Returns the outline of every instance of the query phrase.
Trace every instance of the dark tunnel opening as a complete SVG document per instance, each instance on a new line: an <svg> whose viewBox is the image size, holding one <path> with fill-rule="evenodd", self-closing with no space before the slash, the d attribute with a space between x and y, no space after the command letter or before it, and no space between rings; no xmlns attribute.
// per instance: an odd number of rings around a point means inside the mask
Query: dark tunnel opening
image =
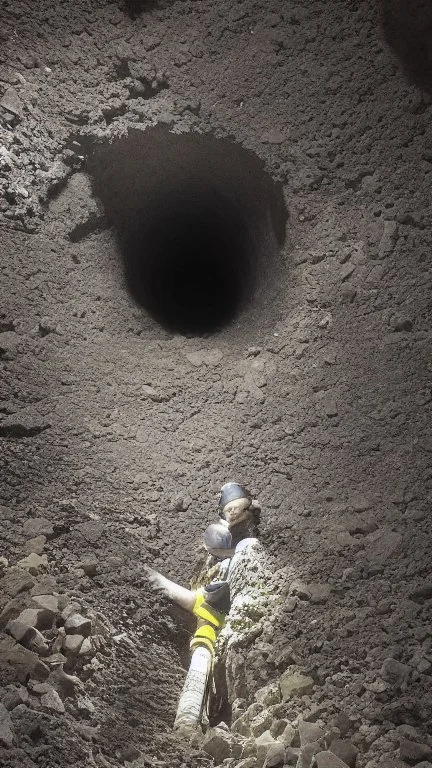
<svg viewBox="0 0 432 768"><path fill-rule="evenodd" d="M286 211L282 191L265 171L262 162L251 153L232 142L198 134L172 134L165 128L156 127L145 131L134 130L110 144L97 148L89 161L95 194L102 200L109 223L114 227L123 263L128 289L134 298L152 318L169 330L192 335L199 335L216 332L234 320L258 292L263 290L275 272L275 259L279 254L285 237Z"/></svg>
<svg viewBox="0 0 432 768"><path fill-rule="evenodd" d="M381 11L381 21L385 37L387 42L401 60L406 74L415 85L432 95L432 3L428 0L379 0Z"/></svg>

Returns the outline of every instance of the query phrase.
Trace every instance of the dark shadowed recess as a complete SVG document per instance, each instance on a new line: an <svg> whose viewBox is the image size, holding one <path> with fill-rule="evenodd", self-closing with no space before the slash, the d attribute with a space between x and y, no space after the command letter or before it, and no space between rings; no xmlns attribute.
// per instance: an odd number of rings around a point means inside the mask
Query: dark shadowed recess
<svg viewBox="0 0 432 768"><path fill-rule="evenodd" d="M379 0L381 8L381 18L384 34L388 43L401 60L407 75L417 86L432 94L432 0Z"/></svg>
<svg viewBox="0 0 432 768"><path fill-rule="evenodd" d="M255 155L233 142L199 134L173 134L167 128L158 126L144 131L133 129L126 136L96 148L89 159L89 171L93 180L94 193L102 202L109 223L115 231L124 265L128 288L135 299L161 325L176 332L198 335L217 331L231 322L252 301L258 290L261 294L270 280L285 237L286 211L282 190L265 171L263 164Z"/></svg>
<svg viewBox="0 0 432 768"><path fill-rule="evenodd" d="M141 14L152 10L159 7L161 5L166 5L166 3L160 3L160 0L123 0L123 5L126 12L132 19L138 18Z"/></svg>

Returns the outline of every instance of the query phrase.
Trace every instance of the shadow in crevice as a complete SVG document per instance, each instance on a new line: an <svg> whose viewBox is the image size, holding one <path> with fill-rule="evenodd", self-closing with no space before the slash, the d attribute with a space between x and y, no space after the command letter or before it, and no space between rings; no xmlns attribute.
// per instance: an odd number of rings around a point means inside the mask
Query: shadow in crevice
<svg viewBox="0 0 432 768"><path fill-rule="evenodd" d="M159 0L124 0L124 8L127 14L134 20L138 18L142 14L154 10L154 9L166 7L167 3ZM172 4L170 2L167 4Z"/></svg>
<svg viewBox="0 0 432 768"><path fill-rule="evenodd" d="M401 60L407 75L417 86L432 94L432 3L428 0L379 0L383 32L387 42Z"/></svg>

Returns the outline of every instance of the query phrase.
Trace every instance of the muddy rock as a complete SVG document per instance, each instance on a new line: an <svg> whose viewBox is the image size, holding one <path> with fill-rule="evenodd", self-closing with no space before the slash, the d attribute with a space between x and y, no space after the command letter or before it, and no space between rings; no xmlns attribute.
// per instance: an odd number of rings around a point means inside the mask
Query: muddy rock
<svg viewBox="0 0 432 768"><path fill-rule="evenodd" d="M290 588L290 593L293 595L298 597L303 600L309 600L312 594L312 590L309 585L299 580L296 580L291 583Z"/></svg>
<svg viewBox="0 0 432 768"><path fill-rule="evenodd" d="M258 714L252 721L250 725L250 730L253 736L256 737L260 736L261 734L270 729L273 721L273 716L269 710L265 710Z"/></svg>
<svg viewBox="0 0 432 768"><path fill-rule="evenodd" d="M400 743L400 756L402 760L404 760L410 764L417 764L421 761L430 760L432 759L432 748L426 744L413 741L404 738Z"/></svg>
<svg viewBox="0 0 432 768"><path fill-rule="evenodd" d="M27 689L22 686L20 687L9 690L3 698L2 703L8 711L10 711L21 704L28 702L29 698L29 694Z"/></svg>
<svg viewBox="0 0 432 768"><path fill-rule="evenodd" d="M46 555L41 556L33 552L26 557L20 560L17 565L20 568L27 571L34 576L37 576L41 571L46 569L48 565L48 559Z"/></svg>
<svg viewBox="0 0 432 768"><path fill-rule="evenodd" d="M25 683L30 676L38 680L43 680L47 678L49 673L49 669L44 662L42 662L37 653L27 649L17 643L9 636L0 637L0 667L5 667L15 674L17 679Z"/></svg>
<svg viewBox="0 0 432 768"><path fill-rule="evenodd" d="M37 536L25 542L23 546L23 550L28 554L37 553L35 554L42 555L46 542L46 537L41 535L42 536Z"/></svg>
<svg viewBox="0 0 432 768"><path fill-rule="evenodd" d="M389 255L393 250L398 239L398 226L397 222L393 221L385 221L383 227L382 234L379 245L379 257L383 259Z"/></svg>
<svg viewBox="0 0 432 768"><path fill-rule="evenodd" d="M92 624L91 619L85 617L78 613L71 613L67 618L65 622L65 629L67 634L76 635L81 635L84 637L88 637L91 632Z"/></svg>
<svg viewBox="0 0 432 768"><path fill-rule="evenodd" d="M19 594L30 590L34 584L34 580L30 574L25 569L18 567L12 567L7 570L1 581L1 588L4 593L5 594L11 597L15 597Z"/></svg>
<svg viewBox="0 0 432 768"><path fill-rule="evenodd" d="M319 752L315 755L315 759L317 768L346 768L346 764L341 759L331 752L323 751Z"/></svg>
<svg viewBox="0 0 432 768"><path fill-rule="evenodd" d="M255 692L255 696L256 702L265 708L278 704L281 700L281 694L279 684L271 683Z"/></svg>
<svg viewBox="0 0 432 768"><path fill-rule="evenodd" d="M293 726L288 722L283 729L281 733L277 734L271 728L270 730L272 734L275 738L286 746L291 746L294 742L296 735L296 731Z"/></svg>
<svg viewBox="0 0 432 768"><path fill-rule="evenodd" d="M402 540L402 536L398 533L391 531L378 531L367 536L366 555L370 563L379 564L386 562L395 556L401 547Z"/></svg>
<svg viewBox="0 0 432 768"><path fill-rule="evenodd" d="M393 687L398 688L402 687L406 682L410 674L410 668L406 665L392 658L388 658L383 661L381 669L381 675L384 681Z"/></svg>
<svg viewBox="0 0 432 768"><path fill-rule="evenodd" d="M59 695L55 689L49 687L47 691L43 693L40 700L41 706L51 712L62 714L66 711L63 703Z"/></svg>
<svg viewBox="0 0 432 768"><path fill-rule="evenodd" d="M278 766L283 766L285 762L285 746L281 743L271 744L267 752L264 764L264 768L275 768ZM259 765L259 758L258 763Z"/></svg>
<svg viewBox="0 0 432 768"><path fill-rule="evenodd" d="M270 751L273 747L277 747L278 751L277 754L280 754L280 746L284 751L284 746L276 742L272 736L269 730L267 730L255 739L256 750L257 760L257 765L261 767L264 765L268 755Z"/></svg>
<svg viewBox="0 0 432 768"><path fill-rule="evenodd" d="M288 669L280 678L279 683L282 696L282 701L286 702L290 699L297 696L302 696L311 692L314 685L314 680L310 677L293 670Z"/></svg>
<svg viewBox="0 0 432 768"><path fill-rule="evenodd" d="M46 620L48 622L52 621L58 612L59 610L59 600L57 596L50 594L39 594L32 597L32 602L45 612Z"/></svg>
<svg viewBox="0 0 432 768"><path fill-rule="evenodd" d="M63 642L63 649L67 656L69 654L74 655L79 653L81 648L84 641L84 636L77 634L71 635L66 635Z"/></svg>
<svg viewBox="0 0 432 768"><path fill-rule="evenodd" d="M12 747L13 743L14 733L13 729L12 722L9 712L6 708L3 703L0 703L0 744L5 747Z"/></svg>
<svg viewBox="0 0 432 768"><path fill-rule="evenodd" d="M46 518L41 517L39 518L29 518L25 521L23 525L23 529L24 533L28 536L33 537L43 536L48 537L52 536L54 529L52 523Z"/></svg>
<svg viewBox="0 0 432 768"><path fill-rule="evenodd" d="M214 759L216 765L218 765L231 756L232 747L231 738L229 732L224 729L216 727L217 728L210 728L205 735L203 742L203 750Z"/></svg>
<svg viewBox="0 0 432 768"><path fill-rule="evenodd" d="M0 355L2 358L4 356L8 357L13 355L17 349L20 342L20 337L15 332L11 331L7 331L0 333Z"/></svg>
<svg viewBox="0 0 432 768"><path fill-rule="evenodd" d="M301 746L303 746L310 743L319 741L324 735L324 731L315 723L305 721L301 719L300 720L298 725L300 741Z"/></svg>
<svg viewBox="0 0 432 768"><path fill-rule="evenodd" d="M301 747L299 751L298 758L296 765L296 768L311 768L316 765L315 760L315 756L321 749L319 742L313 742Z"/></svg>
<svg viewBox="0 0 432 768"><path fill-rule="evenodd" d="M328 750L332 752L351 768L355 768L358 751L348 740L337 739L333 739Z"/></svg>

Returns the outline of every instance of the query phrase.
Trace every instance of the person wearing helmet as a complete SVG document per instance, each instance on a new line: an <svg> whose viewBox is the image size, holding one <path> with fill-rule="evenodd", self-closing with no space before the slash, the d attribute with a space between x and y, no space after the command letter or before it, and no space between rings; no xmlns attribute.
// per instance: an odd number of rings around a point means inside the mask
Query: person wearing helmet
<svg viewBox="0 0 432 768"><path fill-rule="evenodd" d="M208 526L203 535L204 554L199 563L191 580L189 589L177 584L151 568L146 568L151 587L197 617L197 629L191 642L191 649L207 648L213 660L211 667L206 674L212 675L213 685L209 686L209 677L200 694L203 698L202 706L207 706L207 715L212 718L220 719L219 715L226 702L225 666L215 658L215 644L217 636L224 625L231 606L230 563L243 556L241 552L251 543L256 543L257 539L260 509L249 491L243 486L232 481L223 485L219 494L218 507L219 521ZM184 726L184 721L191 717L190 704L193 691L188 676L185 683L184 691L180 700L176 718L175 727ZM192 659L190 675L193 671ZM195 711L194 718L199 717Z"/></svg>
<svg viewBox="0 0 432 768"><path fill-rule="evenodd" d="M204 551L202 550L190 582L192 589L199 585L210 582L215 578L226 578L230 560L234 555L241 542L257 538L260 512L257 502L252 500L252 495L244 486L234 482L229 482L222 486L218 499L218 507L219 521L208 526L204 533L203 539Z"/></svg>
<svg viewBox="0 0 432 768"><path fill-rule="evenodd" d="M221 520L208 526L203 535L204 557L201 556L190 582L191 590L183 587L170 580L150 567L146 567L148 577L151 585L154 589L167 597L186 610L192 612L196 597L196 590L216 579L224 579L227 572L227 565L239 547L241 542L256 538L258 529L260 508L253 500L250 492L243 486L234 482L228 482L222 486L218 500L218 513Z"/></svg>

